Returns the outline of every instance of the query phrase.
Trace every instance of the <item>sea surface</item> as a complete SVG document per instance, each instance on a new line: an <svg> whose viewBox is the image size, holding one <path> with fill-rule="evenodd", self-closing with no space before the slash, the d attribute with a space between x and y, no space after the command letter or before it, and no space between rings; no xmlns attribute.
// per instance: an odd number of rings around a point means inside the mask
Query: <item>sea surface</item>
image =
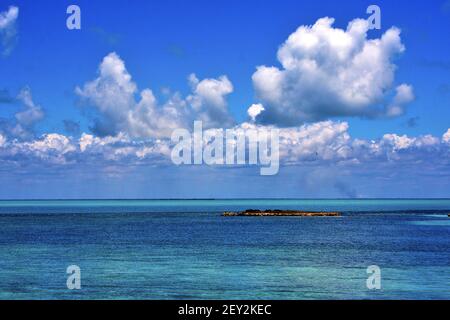
<svg viewBox="0 0 450 320"><path fill-rule="evenodd" d="M418 200L370 200L90 200L56 201L0 201L0 299L450 299L450 219L447 215L450 211L450 199ZM343 217L221 217L223 211L245 209L291 209L341 211ZM81 271L81 290L68 290L66 283L68 275L65 270L71 265L78 265ZM381 289L368 289L366 281L369 276L367 267L377 265L381 271Z"/></svg>

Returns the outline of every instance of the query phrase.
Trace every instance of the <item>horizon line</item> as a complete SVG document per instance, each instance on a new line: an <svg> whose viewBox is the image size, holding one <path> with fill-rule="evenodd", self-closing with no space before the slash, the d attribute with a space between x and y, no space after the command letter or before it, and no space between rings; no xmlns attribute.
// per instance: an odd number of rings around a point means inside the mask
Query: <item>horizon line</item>
<svg viewBox="0 0 450 320"><path fill-rule="evenodd" d="M196 201L201 200L450 200L450 198L436 197L419 198L407 197L372 197L365 197L363 198L52 198L34 198L0 199L0 201L154 201L163 200L167 201L186 200Z"/></svg>

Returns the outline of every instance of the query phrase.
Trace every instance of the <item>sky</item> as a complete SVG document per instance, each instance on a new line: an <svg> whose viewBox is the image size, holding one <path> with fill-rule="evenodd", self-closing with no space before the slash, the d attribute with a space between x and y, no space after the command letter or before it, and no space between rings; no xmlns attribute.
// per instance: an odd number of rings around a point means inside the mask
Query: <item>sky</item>
<svg viewBox="0 0 450 320"><path fill-rule="evenodd" d="M131 198L290 198L450 197L450 41L450 1L344 1L176 1L19 1L1 0L0 5L0 199ZM239 166L175 165L171 160L171 133L179 127L192 131L195 120L202 120L205 129L279 128L280 132L280 167L277 175L261 177L258 166ZM69 30L66 25L68 5L77 4L81 10L81 30ZM375 3L381 10L381 29L370 29L366 9Z"/></svg>

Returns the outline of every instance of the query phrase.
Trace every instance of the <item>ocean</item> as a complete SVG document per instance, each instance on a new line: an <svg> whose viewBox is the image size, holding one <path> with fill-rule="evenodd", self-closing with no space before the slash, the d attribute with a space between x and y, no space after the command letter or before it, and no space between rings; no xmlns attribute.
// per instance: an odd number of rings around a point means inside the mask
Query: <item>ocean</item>
<svg viewBox="0 0 450 320"><path fill-rule="evenodd" d="M450 299L450 217L450 199L378 200L269 200L112 200L0 201L0 299ZM221 212L246 209L288 209L341 211L342 217L222 217ZM68 276L66 270L69 265L79 266L81 276L81 289L69 290L66 284ZM369 276L367 268L373 265L380 267L380 289L368 289L366 282Z"/></svg>

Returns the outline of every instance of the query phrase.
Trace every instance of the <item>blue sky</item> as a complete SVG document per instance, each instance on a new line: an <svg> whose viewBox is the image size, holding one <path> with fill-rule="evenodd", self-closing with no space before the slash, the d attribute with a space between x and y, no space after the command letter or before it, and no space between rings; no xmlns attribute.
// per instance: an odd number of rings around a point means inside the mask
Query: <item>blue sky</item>
<svg viewBox="0 0 450 320"><path fill-rule="evenodd" d="M11 5L20 9L14 25L16 33L14 41L2 46L11 46L11 51L0 56L0 132L10 144L3 146L7 155L2 158L0 198L72 198L95 197L103 198L236 197L393 197L448 196L450 191L448 157L443 136L450 127L450 40L450 3L446 1L344 1L164 1L75 1L81 8L82 30L66 29L66 9L73 1L6 1L0 3L0 12L6 12ZM114 164L80 154L68 148L64 152L64 164L46 163L49 156L12 153L12 140L22 144L40 140L45 134L56 133L76 141L84 133L95 136L103 135L92 127L96 118L110 125L117 115L99 114L102 107L95 104L85 85L97 78L102 60L115 51L118 62L122 62L138 89L132 95L138 101L141 90L149 87L162 106L175 91L185 98L193 93L187 77L194 72L199 81L218 78L223 75L232 83L233 91L226 95L227 109L236 126L248 120L247 108L254 103L263 103L268 111L285 113L281 105L260 98L264 94L252 78L259 66L274 66L283 71L276 52L298 27L314 25L319 18L330 17L335 19L333 27L345 30L349 22L356 18L367 19L366 9L371 3L381 7L382 29L367 31L368 39L378 39L393 26L401 30L400 38L405 50L392 56L392 63L395 67L394 78L382 100L371 104L390 105L398 85L405 84L413 88L413 97L403 108L402 115L367 117L367 113L359 113L353 116L343 113L326 112L308 119L292 117L296 127L322 121L344 122L348 124L347 132L353 139L376 140L387 134L405 135L418 141L408 141L408 148L393 147L389 152L402 153L397 157L391 154L364 161L357 167L342 167L342 161L326 161L313 165L299 161L293 166L287 166L275 177L259 177L253 168L228 169L212 168L175 168L169 164L156 164L150 159L144 164L130 164L129 159ZM32 95L33 105L43 111L23 135L16 136L8 130L13 127L17 112L27 107L23 99L17 98L23 90ZM420 137L430 135L443 141L433 147L439 151L422 150ZM275 117L266 116L261 123L287 127ZM107 133L114 135L127 129L117 124L117 131ZM295 109L300 101L292 101L287 108ZM283 99L297 93L286 92ZM288 71L285 78L292 77L293 71Z"/></svg>

